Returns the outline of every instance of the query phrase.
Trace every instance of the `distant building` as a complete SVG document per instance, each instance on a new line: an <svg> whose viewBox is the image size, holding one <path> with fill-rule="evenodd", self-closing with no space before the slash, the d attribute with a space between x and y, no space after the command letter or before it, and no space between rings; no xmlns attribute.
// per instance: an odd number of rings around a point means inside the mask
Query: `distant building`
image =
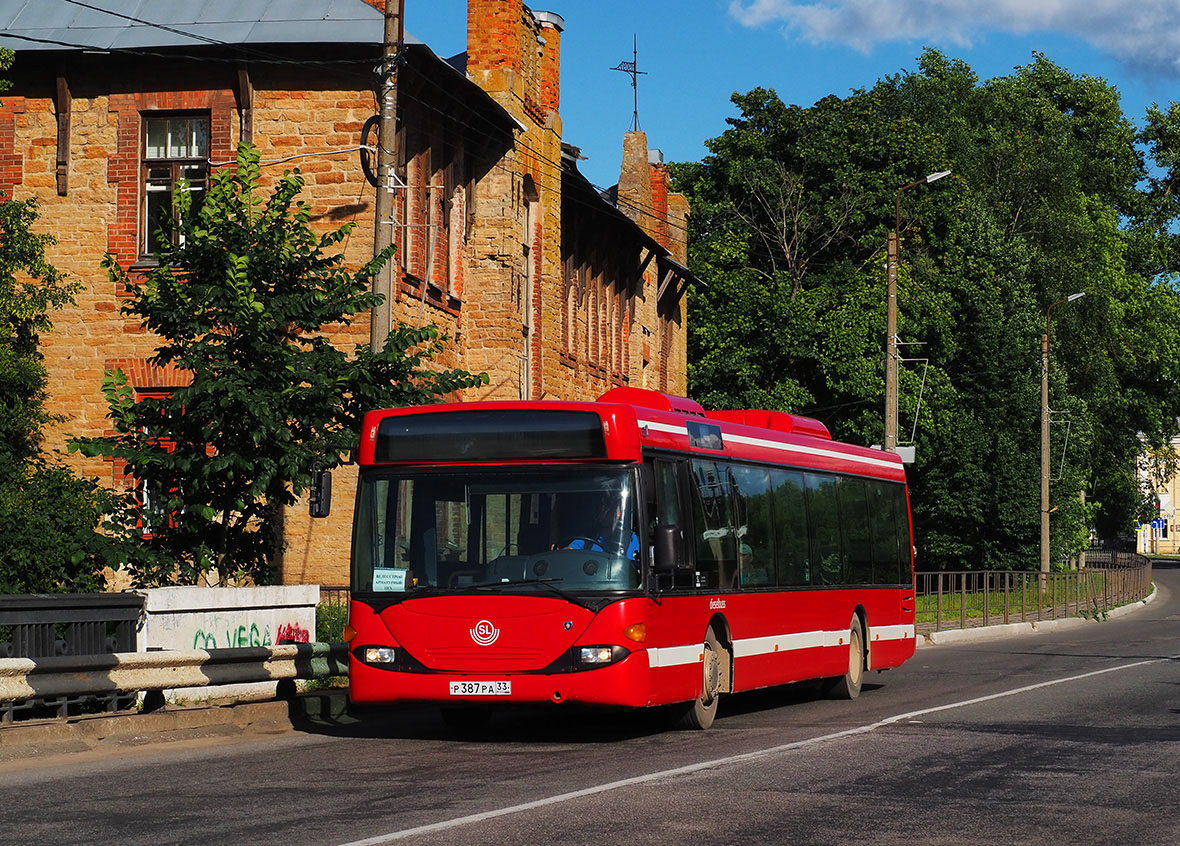
<svg viewBox="0 0 1180 846"><path fill-rule="evenodd" d="M16 52L11 89L0 96L0 190L17 199L37 198L42 228L58 238L49 261L85 285L76 305L54 316L54 330L42 339L52 392L48 410L65 418L46 439L49 448L60 448L67 435L96 435L110 429L100 385L105 369L122 368L140 397L167 391L186 380L185 374L148 367L155 339L119 313L120 296L98 263L108 251L126 268L149 263L148 237L183 177L198 191L211 172L231 162L238 141L249 140L260 149L265 180L297 166L304 175L316 226L326 230L354 220L357 225L344 248L351 267L372 256L375 192L361 168L362 127L377 110L374 69L382 56L383 0L236 1L232 21L217 18L228 7L215 0L159 5L141 0L101 0L105 13L61 0L0 0L0 44ZM559 108L561 17L531 10L518 0L469 0L467 53L445 61L408 34L398 76L397 191L392 232L399 250L392 318L414 325L433 322L453 338L439 364L489 374L490 384L465 399L590 399L622 383L682 394L685 390L686 200L670 192L668 171L641 132L625 133L621 182L605 196L578 172L578 149L563 142ZM332 517L312 522L300 507L285 516L286 545L278 577L284 583L346 583L353 475L341 468ZM125 485L120 467L79 458L79 470ZM367 317L338 334L344 343L369 340Z"/></svg>
<svg viewBox="0 0 1180 846"><path fill-rule="evenodd" d="M1145 448L1138 459L1137 476L1141 493L1147 498L1150 504L1149 521L1138 524L1136 532L1136 551L1143 554L1180 554L1180 540L1177 536L1178 522L1177 506L1180 502L1180 472L1175 463L1180 454L1180 436L1170 441L1169 450L1161 453Z"/></svg>

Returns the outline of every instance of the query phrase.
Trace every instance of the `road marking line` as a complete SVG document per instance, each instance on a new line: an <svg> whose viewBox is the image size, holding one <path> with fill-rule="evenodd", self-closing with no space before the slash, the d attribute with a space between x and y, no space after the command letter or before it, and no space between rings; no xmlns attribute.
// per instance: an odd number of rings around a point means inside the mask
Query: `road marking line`
<svg viewBox="0 0 1180 846"><path fill-rule="evenodd" d="M751 761L777 754L852 736L870 733L880 728L926 715L964 707L1109 673L1166 661L1180 659L1178 655L1167 658L1155 658L1034 684L958 702L916 710L888 717L874 723L825 735L784 744L762 750L734 755L611 782L516 805L379 835L371 838L343 843L338 846L375 846L411 837L482 822L500 817L570 801L627 787Z"/></svg>

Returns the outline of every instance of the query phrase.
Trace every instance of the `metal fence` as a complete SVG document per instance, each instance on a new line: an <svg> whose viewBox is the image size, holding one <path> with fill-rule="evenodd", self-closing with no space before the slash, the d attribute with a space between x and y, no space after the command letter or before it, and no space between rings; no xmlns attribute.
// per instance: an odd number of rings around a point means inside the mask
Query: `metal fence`
<svg viewBox="0 0 1180 846"><path fill-rule="evenodd" d="M1021 622L1030 622L1076 617L1099 618L1113 608L1143 599L1150 593L1152 581L1152 561L1146 557L1132 553L1100 551L1088 553L1076 563L1075 569L1045 573L1038 571L974 571L917 573L917 629L921 633Z"/></svg>
<svg viewBox="0 0 1180 846"><path fill-rule="evenodd" d="M316 614L316 641L335 643L342 641L344 628L347 623L350 591L349 586L320 586L320 599Z"/></svg>
<svg viewBox="0 0 1180 846"><path fill-rule="evenodd" d="M1074 569L1043 574L1039 571L950 571L917 573L917 629L919 633L1085 616L1098 619L1113 608L1144 599L1151 591L1153 573L1151 559L1135 553L1111 551L1092 551L1072 562ZM348 614L349 590L348 586L321 586L317 620L317 641L341 642Z"/></svg>
<svg viewBox="0 0 1180 846"><path fill-rule="evenodd" d="M69 657L92 656L135 651L138 624L143 610L144 598L136 594L126 593L93 594L14 595L0 596L0 658L51 659ZM9 722L15 717L46 716L64 717L86 712L122 710L135 704L135 692L104 691L97 694L61 694L18 702L0 702L0 721Z"/></svg>

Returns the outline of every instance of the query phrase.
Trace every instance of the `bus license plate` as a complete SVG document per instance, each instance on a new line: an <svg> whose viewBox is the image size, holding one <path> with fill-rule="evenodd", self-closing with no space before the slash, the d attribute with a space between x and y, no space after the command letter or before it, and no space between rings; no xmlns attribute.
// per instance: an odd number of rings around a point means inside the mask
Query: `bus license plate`
<svg viewBox="0 0 1180 846"><path fill-rule="evenodd" d="M511 696L511 681L449 681L450 696Z"/></svg>

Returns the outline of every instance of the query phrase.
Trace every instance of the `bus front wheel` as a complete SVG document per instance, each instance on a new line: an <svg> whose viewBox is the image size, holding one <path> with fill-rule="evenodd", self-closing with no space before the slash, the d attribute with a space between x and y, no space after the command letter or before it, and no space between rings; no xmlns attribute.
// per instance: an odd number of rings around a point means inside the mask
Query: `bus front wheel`
<svg viewBox="0 0 1180 846"><path fill-rule="evenodd" d="M702 650L703 654L702 669L702 688L699 697L693 701L674 706L673 714L676 727L681 729L702 730L710 728L716 716L721 690L723 674L723 662L727 660L727 655L711 626L707 631Z"/></svg>
<svg viewBox="0 0 1180 846"><path fill-rule="evenodd" d="M859 696L863 681L865 661L862 630L858 619L854 617L851 623L849 634L848 668L844 675L825 679L824 691L829 698L853 700Z"/></svg>

